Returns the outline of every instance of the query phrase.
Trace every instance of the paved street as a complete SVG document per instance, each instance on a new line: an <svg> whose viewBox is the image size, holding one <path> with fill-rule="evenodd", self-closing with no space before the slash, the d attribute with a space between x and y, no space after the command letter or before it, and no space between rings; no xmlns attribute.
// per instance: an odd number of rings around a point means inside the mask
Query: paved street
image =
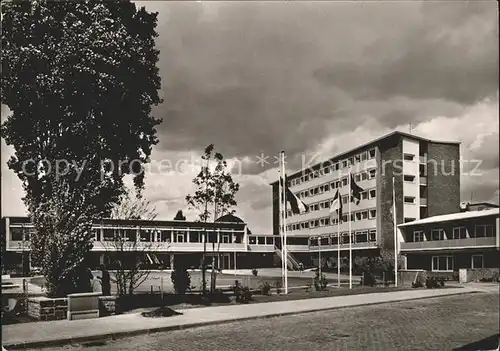
<svg viewBox="0 0 500 351"><path fill-rule="evenodd" d="M499 330L499 321L498 293L479 293L422 300L311 313L299 315L257 320L160 333L80 346L71 346L43 350L71 351L86 350L167 350L171 351L198 350L233 350L238 351L273 350L452 350L494 336ZM473 346L467 349L486 349L485 347Z"/></svg>

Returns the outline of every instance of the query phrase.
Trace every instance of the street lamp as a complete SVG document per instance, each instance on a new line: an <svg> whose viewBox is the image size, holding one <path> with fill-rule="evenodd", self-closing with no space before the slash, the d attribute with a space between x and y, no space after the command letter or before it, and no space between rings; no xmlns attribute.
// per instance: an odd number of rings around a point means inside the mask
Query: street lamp
<svg viewBox="0 0 500 351"><path fill-rule="evenodd" d="M236 267L237 249L237 245L236 247L237 241L236 235L233 231L233 238L234 256L234 276L236 280Z"/></svg>

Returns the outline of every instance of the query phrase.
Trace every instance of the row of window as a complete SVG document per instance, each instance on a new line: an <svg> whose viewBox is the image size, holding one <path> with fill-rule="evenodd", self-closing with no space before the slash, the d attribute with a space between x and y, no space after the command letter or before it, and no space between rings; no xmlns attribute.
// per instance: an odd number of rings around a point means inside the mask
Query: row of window
<svg viewBox="0 0 500 351"><path fill-rule="evenodd" d="M325 218L316 219L287 225L287 230L289 231L307 229L313 229L313 228L329 226L338 224L338 218L325 217ZM369 209L367 210L352 212L350 217L352 222L364 220L371 220L376 218L376 209ZM343 214L342 219L342 223L348 222L349 216L348 214Z"/></svg>
<svg viewBox="0 0 500 351"><path fill-rule="evenodd" d="M328 191L333 191L340 188L348 186L349 178L347 177L342 178L342 179L325 183L302 191L295 195L299 198L303 198L318 195ZM374 168L365 172L361 172L354 175L355 181L358 182L363 180L367 180L374 179L376 175L376 169Z"/></svg>
<svg viewBox="0 0 500 351"><path fill-rule="evenodd" d="M472 238L475 237L477 238L482 237L494 237L495 235L492 225L485 224L481 224L475 226L474 232L470 231L464 226L458 227L454 227L451 232L447 232L441 228L436 229L432 229L427 237L429 241L445 240L458 239L464 239L468 236ZM417 230L413 232L413 241L416 242L425 241L426 237L425 232L421 230Z"/></svg>
<svg viewBox="0 0 500 351"><path fill-rule="evenodd" d="M308 205L309 207L309 212L318 211L330 208L330 207L333 203L333 198L332 200L328 200L322 201ZM369 189L371 190L366 190L361 193L361 199L364 200L371 199L375 199L376 195L376 190L374 189ZM349 195L344 195L346 196L342 196L342 201L343 205L348 203ZM289 209L287 212L288 217L293 216L293 212Z"/></svg>
<svg viewBox="0 0 500 351"><path fill-rule="evenodd" d="M355 244L355 243L359 243L376 242L376 229L372 229L368 230L364 230L358 231L351 233L351 242ZM337 245L339 241L338 234L332 234L326 237L316 237L310 238L309 244L311 247L320 246ZM349 244L349 232L342 232L340 238L340 244Z"/></svg>
<svg viewBox="0 0 500 351"><path fill-rule="evenodd" d="M432 259L432 268L431 266L432 271L450 272L454 271L454 263L453 256L433 256ZM484 255L471 255L471 269L480 269L484 268Z"/></svg>
<svg viewBox="0 0 500 351"><path fill-rule="evenodd" d="M292 186L301 184L308 181L315 179L322 176L330 174L341 169L344 169L356 164L370 159L374 159L376 155L376 150L375 148L368 151L361 152L361 153L344 160L336 162L332 165L329 164L328 166L320 168L318 171L313 171L312 173L306 174L296 179L292 179L291 184Z"/></svg>
<svg viewBox="0 0 500 351"><path fill-rule="evenodd" d="M169 242L180 243L188 242L193 243L203 243L204 231L164 230L140 230L138 234L136 229L103 229L101 238L101 229L93 229L94 236L94 240L99 241L112 241L118 237L123 238L127 241L134 242L138 240L142 242L162 242L171 243ZM213 231L206 231L207 242L212 243L230 243L234 241L236 243L242 243L243 235L241 232L237 234L232 232L222 231L218 233Z"/></svg>

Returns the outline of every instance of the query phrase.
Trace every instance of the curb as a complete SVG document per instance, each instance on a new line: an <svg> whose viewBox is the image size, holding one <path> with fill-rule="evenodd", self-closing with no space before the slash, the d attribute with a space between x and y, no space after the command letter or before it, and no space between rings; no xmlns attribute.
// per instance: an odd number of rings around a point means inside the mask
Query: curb
<svg viewBox="0 0 500 351"><path fill-rule="evenodd" d="M315 308L304 311L292 311L288 312L274 313L267 315L236 318L232 318L221 320L202 322L196 322L180 325L175 325L152 328L129 331L124 331L112 333L105 333L97 335L74 337L52 340L4 344L3 347L7 347L11 350L17 350L38 348L55 347L70 345L75 345L84 343L110 341L127 337L142 335L147 335L162 332L181 330L212 325L219 325L242 321L255 320L294 315L312 313L322 311L328 311L346 308L379 305L385 304L428 299L478 293L483 291L473 290L438 296L430 296L410 298L401 298L389 301L377 302L361 303L349 306L336 306L324 308Z"/></svg>

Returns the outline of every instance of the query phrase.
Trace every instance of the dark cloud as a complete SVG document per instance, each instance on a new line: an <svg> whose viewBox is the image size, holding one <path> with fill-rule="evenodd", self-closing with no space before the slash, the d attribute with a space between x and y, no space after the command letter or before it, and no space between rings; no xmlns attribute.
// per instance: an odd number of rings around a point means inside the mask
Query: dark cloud
<svg viewBox="0 0 500 351"><path fill-rule="evenodd" d="M165 102L155 113L165 119L159 130L162 141L159 147L171 150L200 150L210 143L215 143L227 157L255 156L262 152L271 155L285 148L290 156L313 148L332 131L329 125L335 125L334 135L349 131L369 118L376 119L381 126L392 128L402 123L422 121L438 114L442 116L455 115L462 107L496 91L498 84L498 65L496 12L493 3L419 3L415 2L393 3L290 2L286 3L261 2L147 3L147 7L160 12L158 47L161 51L160 64ZM249 172L258 171L259 167L249 167Z"/></svg>

